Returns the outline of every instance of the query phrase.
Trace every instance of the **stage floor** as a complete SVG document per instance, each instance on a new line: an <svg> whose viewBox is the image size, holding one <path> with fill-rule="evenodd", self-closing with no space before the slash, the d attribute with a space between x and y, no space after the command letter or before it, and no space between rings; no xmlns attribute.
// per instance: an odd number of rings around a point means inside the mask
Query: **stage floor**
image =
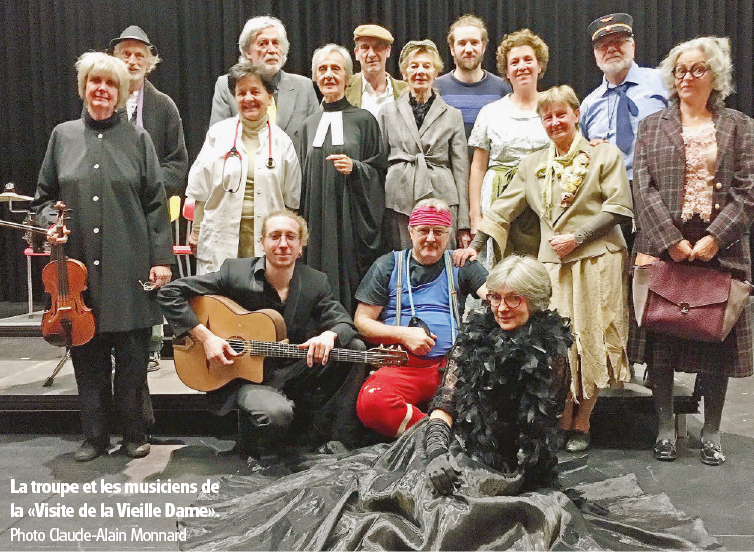
<svg viewBox="0 0 754 552"><path fill-rule="evenodd" d="M72 454L80 442L76 388L69 361L50 387L42 387L64 351L34 337L0 337L0 462L5 479L0 492L0 550L117 550L126 549L177 550L177 543L116 542L110 543L22 542L9 540L13 527L28 531L40 527L72 530L103 526L103 518L42 520L26 514L35 503L59 502L79 508L86 502L113 506L118 503L188 506L197 495L189 493L158 496L148 494L68 495L63 499L53 494L12 494L9 482L53 482L82 483L94 481L109 483L167 481L202 484L232 473L245 473L249 470L244 461L232 453L234 421L226 419L224 427L218 430L219 418L204 424L203 395L186 388L176 376L172 360L163 358L161 369L148 375L158 423L152 434L152 454L134 461L121 452L115 438L108 455L83 465L73 461ZM689 438L679 440L679 460L666 464L654 460L650 446L654 433L650 391L641 384L640 366L635 380L622 391L605 391L594 414L592 448L584 455L561 454L562 465L569 467L563 479L566 485L575 484L590 471L608 477L633 473L646 493L666 493L675 506L690 516L699 517L718 542L729 550L754 550L754 473L751 466L754 455L754 378L731 380L723 420L723 446L729 460L720 467L703 466L699 460L700 414L688 415ZM154 517L119 521L114 525L168 533L175 530L175 517ZM680 373L676 382L688 389L692 377ZM10 503L23 507L23 517L11 515ZM28 323L28 316L23 314L17 324Z"/></svg>

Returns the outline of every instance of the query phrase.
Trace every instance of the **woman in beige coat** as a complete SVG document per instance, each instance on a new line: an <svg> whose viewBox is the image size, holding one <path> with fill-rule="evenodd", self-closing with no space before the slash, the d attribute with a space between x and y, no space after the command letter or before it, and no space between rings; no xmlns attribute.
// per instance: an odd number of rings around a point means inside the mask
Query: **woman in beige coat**
<svg viewBox="0 0 754 552"><path fill-rule="evenodd" d="M627 258L626 244L617 223L633 218L631 193L620 151L609 143L591 146L578 131L579 105L578 98L569 86L559 86L542 93L538 101L537 109L551 142L549 146L524 158L510 184L486 214L480 226L480 231L469 249L456 255L460 261L475 256L486 236L491 236L504 252L511 223L529 206L539 217L541 236L538 258L548 268L553 286L552 307L571 319L576 342L569 352L572 380L571 392L561 422L561 428L570 434L565 448L573 452L586 449L589 444L590 417L600 389L611 385L618 386L631 379L627 355L628 319L626 264Z"/></svg>
<svg viewBox="0 0 754 552"><path fill-rule="evenodd" d="M457 236L459 244L465 239L464 246L469 243L468 180L469 160L462 115L459 110L446 104L432 86L443 65L435 44L429 40L407 42L400 55L400 68L409 87L409 93L382 107L378 116L383 140L389 150L388 167L385 185L386 208L383 226L383 237L386 247L393 250L402 250L411 246L408 230L409 215L417 201L430 197L442 199L451 207L453 225L450 246L454 248Z"/></svg>

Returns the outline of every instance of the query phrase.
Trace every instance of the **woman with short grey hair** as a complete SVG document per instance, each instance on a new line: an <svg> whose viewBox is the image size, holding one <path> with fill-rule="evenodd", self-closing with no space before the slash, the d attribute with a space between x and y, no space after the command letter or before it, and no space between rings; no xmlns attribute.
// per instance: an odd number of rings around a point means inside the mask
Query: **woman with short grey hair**
<svg viewBox="0 0 754 552"><path fill-rule="evenodd" d="M491 269L486 282L488 289L496 289L509 288L525 298L532 311L542 311L548 308L552 292L552 288L547 271L543 264L530 256L522 256L513 254Z"/></svg>
<svg viewBox="0 0 754 552"><path fill-rule="evenodd" d="M311 68L313 81L317 83L317 68L323 59L327 57L332 52L337 52L343 59L347 82L353 74L353 63L349 52L344 47L330 43L315 50L313 54Z"/></svg>
<svg viewBox="0 0 754 552"><path fill-rule="evenodd" d="M301 153L302 181L301 212L310 227L311 239L303 258L309 266L326 273L336 298L352 315L356 307L354 295L363 276L382 251L381 229L385 203L384 176L386 157L377 122L370 112L351 105L345 97L345 89L353 68L349 52L338 44L328 44L314 51L312 62L312 75L323 96L322 111L307 118L298 134L297 150Z"/></svg>
<svg viewBox="0 0 754 552"><path fill-rule="evenodd" d="M637 233L634 249L635 265L649 265L658 258L677 263L692 262L697 265L721 269L743 280L751 280L750 228L754 217L754 121L743 113L723 107L723 101L733 90L729 38L701 37L680 44L673 48L660 66L670 91L671 106L644 119L640 124L637 136L633 188L637 219ZM658 425L654 454L658 460L671 461L677 457L673 404L674 370L697 373L704 398L704 424L701 434L701 462L716 466L725 461L720 438L720 424L729 377L747 377L754 371L752 360L751 313L745 310L723 343L709 343L672 337L638 328L633 320L630 348L635 362L645 362L650 373Z"/></svg>

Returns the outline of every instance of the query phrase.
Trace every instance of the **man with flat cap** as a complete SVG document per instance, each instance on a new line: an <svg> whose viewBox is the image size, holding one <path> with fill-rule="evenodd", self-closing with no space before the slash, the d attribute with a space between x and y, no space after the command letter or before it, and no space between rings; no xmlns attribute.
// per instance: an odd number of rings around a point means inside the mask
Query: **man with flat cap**
<svg viewBox="0 0 754 552"><path fill-rule="evenodd" d="M403 94L407 89L407 84L390 76L386 70L386 63L391 53L391 46L394 41L392 34L386 28L373 24L365 24L357 27L354 32L354 55L359 62L362 71L352 76L348 83L346 90L346 99L354 106L370 111L376 118L382 105L392 102Z"/></svg>
<svg viewBox="0 0 754 552"><path fill-rule="evenodd" d="M161 92L145 78L156 66L160 60L157 49L150 41L146 33L139 26L133 25L126 28L119 37L109 41L112 54L125 62L130 74L129 90L130 94L126 107L127 118L136 125L145 129L151 137L160 163L161 175L167 197L180 196L185 192L189 165L181 118L177 106L169 96ZM159 369L160 352L162 345L162 325L154 326L150 350L149 371Z"/></svg>
<svg viewBox="0 0 754 552"><path fill-rule="evenodd" d="M602 84L587 96L582 103L580 111L580 132L590 141L607 141L621 149L630 181L633 176L633 162L635 138L639 122L649 115L667 107L668 94L657 69L639 67L634 61L635 49L632 16L624 13L614 13L596 19L588 26L588 33L591 39L596 63L604 75Z"/></svg>
<svg viewBox="0 0 754 552"><path fill-rule="evenodd" d="M239 37L240 62L246 59L263 68L276 87L273 97L273 101L268 109L269 120L277 125L293 139L295 132L307 117L319 111L319 103L312 82L309 78L283 71L290 45L285 27L279 19L269 16L260 16L248 19ZM218 122L235 116L237 111L233 93L228 86L228 75L224 74L217 78L212 104L210 126Z"/></svg>

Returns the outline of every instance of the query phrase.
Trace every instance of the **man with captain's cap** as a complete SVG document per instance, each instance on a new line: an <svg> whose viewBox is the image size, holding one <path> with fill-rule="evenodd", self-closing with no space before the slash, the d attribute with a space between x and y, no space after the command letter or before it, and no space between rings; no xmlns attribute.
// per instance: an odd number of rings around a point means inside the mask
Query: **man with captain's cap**
<svg viewBox="0 0 754 552"><path fill-rule="evenodd" d="M376 118L382 105L392 102L403 94L407 88L407 83L393 78L386 72L386 64L391 52L391 46L394 41L392 34L385 28L375 24L365 24L357 27L354 32L354 53L362 71L352 76L348 83L346 90L346 98L352 105L370 111Z"/></svg>
<svg viewBox="0 0 754 552"><path fill-rule="evenodd" d="M139 26L131 25L124 30L120 36L109 41L112 54L125 62L130 75L129 90L130 94L126 107L126 116L134 124L145 129L151 137L160 163L161 175L167 197L180 196L185 192L189 165L181 118L177 106L169 96L161 92L145 78L156 66L160 60L157 49L150 41L146 33ZM150 351L149 371L159 368L160 350L162 346L162 325L154 327Z"/></svg>
<svg viewBox="0 0 754 552"><path fill-rule="evenodd" d="M602 83L583 100L580 111L580 131L591 142L606 141L621 148L630 181L633 176L633 162L635 138L639 122L648 115L667 107L667 93L658 70L640 67L634 62L635 48L632 16L624 13L612 13L594 20L588 27L587 31L592 43L596 62L603 74Z"/></svg>
<svg viewBox="0 0 754 552"><path fill-rule="evenodd" d="M621 149L629 180L633 180L634 149L639 122L649 115L667 107L668 94L657 69L639 67L634 60L635 54L635 44L633 30L633 17L624 13L613 13L595 19L588 27L587 31L592 43L596 62L603 74L602 83L584 99L581 105L579 130L592 145L607 141ZM633 229L631 223L621 227L630 250L633 240Z"/></svg>

